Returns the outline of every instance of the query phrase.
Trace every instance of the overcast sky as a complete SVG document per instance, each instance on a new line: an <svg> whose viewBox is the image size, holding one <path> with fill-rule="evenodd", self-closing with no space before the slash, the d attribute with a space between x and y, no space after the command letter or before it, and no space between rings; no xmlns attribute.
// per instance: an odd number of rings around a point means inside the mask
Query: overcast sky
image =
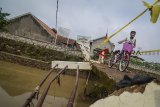
<svg viewBox="0 0 160 107"><path fill-rule="evenodd" d="M64 27L70 29L70 37L76 39L77 35L90 36L91 36L92 39L104 36L108 30L109 35L113 33L117 30L123 26L141 12L145 9L141 0L59 0L58 26L60 27ZM30 12L52 28L55 27L56 4L56 0L0 0L0 7L2 7L4 12L7 12L11 14L10 17L14 17L25 13ZM133 30L137 31L136 40L137 38L137 48L135 49L141 48L144 50L149 50L160 49L160 19L156 24L152 24L150 21L150 15L148 11L147 13L133 23L128 27L111 39L111 42L115 43L122 39L126 37L129 37L129 33L132 29ZM147 56L147 58L151 61L159 61L160 63L160 56L156 55L158 56ZM155 1L153 0L144 0L147 2L152 3Z"/></svg>

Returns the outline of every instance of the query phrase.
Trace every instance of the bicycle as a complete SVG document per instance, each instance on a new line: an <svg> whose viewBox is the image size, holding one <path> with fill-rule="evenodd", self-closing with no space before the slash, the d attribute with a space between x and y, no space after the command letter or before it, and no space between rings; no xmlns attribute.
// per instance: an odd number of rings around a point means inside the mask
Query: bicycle
<svg viewBox="0 0 160 107"><path fill-rule="evenodd" d="M127 42L123 44L123 48L122 51L118 50L116 50L116 51L111 53L111 56L108 62L108 67L111 68L112 68L112 66L118 63L119 65L118 69L121 71L125 71L127 68L128 67L131 54L132 50L133 52L133 47L131 43Z"/></svg>

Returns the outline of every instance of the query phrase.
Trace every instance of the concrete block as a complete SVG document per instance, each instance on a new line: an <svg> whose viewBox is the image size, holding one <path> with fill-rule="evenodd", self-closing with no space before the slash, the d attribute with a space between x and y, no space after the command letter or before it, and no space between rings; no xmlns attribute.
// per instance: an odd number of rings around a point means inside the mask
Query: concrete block
<svg viewBox="0 0 160 107"><path fill-rule="evenodd" d="M91 70L91 66L89 62L80 62L66 61L52 61L51 67L53 68L56 64L58 64L58 68L62 69L63 68L67 65L68 65L68 69L77 69L77 66L79 66L79 69L87 70Z"/></svg>

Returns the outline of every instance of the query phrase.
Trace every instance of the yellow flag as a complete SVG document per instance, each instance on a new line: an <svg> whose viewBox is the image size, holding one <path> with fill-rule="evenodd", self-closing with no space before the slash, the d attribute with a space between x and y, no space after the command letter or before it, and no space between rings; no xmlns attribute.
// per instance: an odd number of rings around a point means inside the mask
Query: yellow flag
<svg viewBox="0 0 160 107"><path fill-rule="evenodd" d="M149 10L151 7L152 6L148 4L150 3L148 3L144 1L143 0L144 6L146 6Z"/></svg>
<svg viewBox="0 0 160 107"><path fill-rule="evenodd" d="M152 9L151 10L151 21L152 23L156 23L159 17L160 13L160 6L158 5L153 5Z"/></svg>

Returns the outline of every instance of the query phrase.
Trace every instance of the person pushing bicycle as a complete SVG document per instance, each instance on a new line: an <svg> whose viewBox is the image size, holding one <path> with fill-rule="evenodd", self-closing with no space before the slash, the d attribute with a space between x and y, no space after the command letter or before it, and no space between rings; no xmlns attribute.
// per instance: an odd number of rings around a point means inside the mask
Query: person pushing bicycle
<svg viewBox="0 0 160 107"><path fill-rule="evenodd" d="M120 44L125 43L123 44L127 43L131 44L132 48L132 49L136 47L136 38L135 40L136 31L131 31L130 34L130 38L128 39L127 37L124 39L118 42L118 44ZM119 50L115 50L115 58L114 62L118 61L117 60L117 55L116 55L119 51L121 56L124 52L124 50L126 50L124 46L125 46L124 44L122 51L120 52ZM130 49L129 54L131 54L132 50L131 51Z"/></svg>
<svg viewBox="0 0 160 107"><path fill-rule="evenodd" d="M121 71L125 71L127 68L129 64L130 56L133 50L134 47L135 49L136 45L136 41L135 37L136 33L135 31L131 31L130 34L130 38L128 39L129 38L125 38L125 39L118 42L120 44L124 43L123 44L123 47L121 51L119 50L115 50L111 56L108 62L108 67L112 68L111 67L115 64L117 63L119 64L119 68L117 68Z"/></svg>

